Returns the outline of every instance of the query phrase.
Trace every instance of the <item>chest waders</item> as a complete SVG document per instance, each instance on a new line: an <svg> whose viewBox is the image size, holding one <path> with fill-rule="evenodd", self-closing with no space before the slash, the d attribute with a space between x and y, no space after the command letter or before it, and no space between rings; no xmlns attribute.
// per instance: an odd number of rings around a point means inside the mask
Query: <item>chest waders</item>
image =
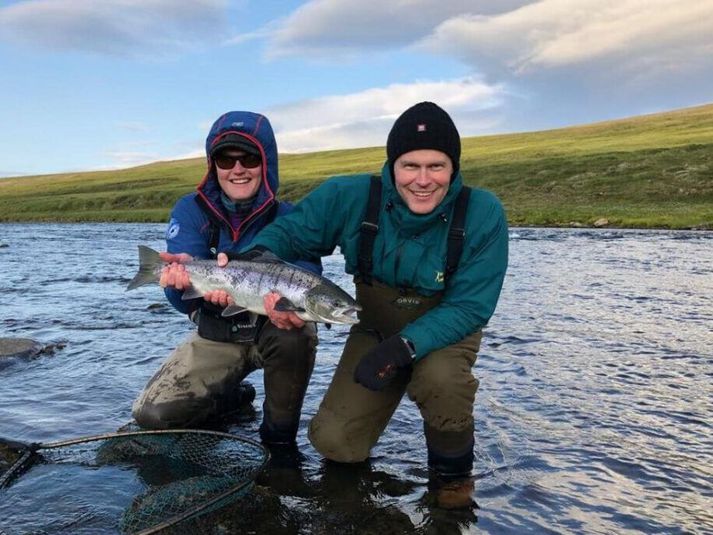
<svg viewBox="0 0 713 535"><path fill-rule="evenodd" d="M478 383L471 372L479 348L481 333L477 332L454 344L435 351L415 362L410 373L402 373L386 388L377 392L371 391L356 383L353 378L354 371L362 356L384 339L401 331L404 326L422 316L441 302L442 292L426 298L412 289L396 289L371 279L371 249L378 227L372 215L378 211L373 179L371 196L363 229L359 263L365 275L355 278L357 300L362 306L358 323L352 327L335 374L317 414L310 424L309 437L315 448L326 458L340 462L357 462L365 460L385 428L405 392L417 405L423 418L429 465L441 476L461 477L471 471L473 459L473 404ZM462 226L464 214L454 218L449 236L460 236L461 251L464 234ZM448 264L455 266L460 255L459 250L455 262L451 264L454 254L449 254ZM372 234L371 238L364 239L365 234Z"/></svg>

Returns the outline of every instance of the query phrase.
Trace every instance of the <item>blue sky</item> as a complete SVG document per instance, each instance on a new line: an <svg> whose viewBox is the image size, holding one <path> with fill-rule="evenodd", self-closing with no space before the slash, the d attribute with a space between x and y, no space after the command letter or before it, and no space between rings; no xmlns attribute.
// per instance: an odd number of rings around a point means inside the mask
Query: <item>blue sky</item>
<svg viewBox="0 0 713 535"><path fill-rule="evenodd" d="M403 109L421 100L434 100L452 114L463 136L545 129L642 114L713 102L713 0L414 0L393 2L369 0L256 1L194 0L27 0L0 2L0 176L121 168L154 161L201 156L208 127L216 117L227 110L251 110L266 114L272 122L282 153L383 145L391 123Z"/></svg>

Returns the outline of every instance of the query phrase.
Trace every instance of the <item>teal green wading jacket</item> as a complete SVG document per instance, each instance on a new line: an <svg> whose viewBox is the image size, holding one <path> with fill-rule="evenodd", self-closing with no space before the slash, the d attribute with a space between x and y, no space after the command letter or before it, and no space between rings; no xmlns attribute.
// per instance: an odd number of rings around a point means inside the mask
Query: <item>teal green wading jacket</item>
<svg viewBox="0 0 713 535"><path fill-rule="evenodd" d="M412 288L426 297L443 291L443 298L439 305L405 327L400 334L413 342L417 358L454 343L485 326L495 310L506 272L508 257L508 232L504 209L495 195L482 189L474 189L470 197L466 221L466 235L462 255L456 271L444 285L444 276L447 238L454 202L462 186L461 174L456 175L445 198L431 214L417 215L410 211L394 187L388 164L382 170L382 194L379 221L380 228L375 240L373 256L373 277L385 284L395 288ZM331 178L307 195L291 213L282 216L263 229L251 243L251 247L264 246L286 261L317 256L329 256L338 247L344 256L347 274L358 275L358 254L361 223L364 219L369 192L370 175L352 175Z"/></svg>

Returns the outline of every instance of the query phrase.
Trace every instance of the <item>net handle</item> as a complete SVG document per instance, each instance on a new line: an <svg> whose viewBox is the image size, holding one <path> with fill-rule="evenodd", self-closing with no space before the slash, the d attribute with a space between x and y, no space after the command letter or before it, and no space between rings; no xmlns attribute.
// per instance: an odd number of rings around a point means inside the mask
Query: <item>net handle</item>
<svg viewBox="0 0 713 535"><path fill-rule="evenodd" d="M269 451L260 443L254 440L245 437L223 432L208 430L184 429L167 429L161 430L123 431L94 435L80 437L58 441L43 443L29 443L11 439L0 437L0 444L4 445L12 449L21 450L30 450L34 452L40 449L49 449L69 446L87 442L123 437L147 435L170 434L192 434L209 435L232 439L253 445L262 450L269 455Z"/></svg>
<svg viewBox="0 0 713 535"><path fill-rule="evenodd" d="M49 449L63 447L88 442L124 437L148 435L171 434L185 434L210 435L235 440L246 443L256 447L261 450L269 457L269 451L260 443L256 441L245 437L223 432L208 430L182 429L168 429L164 430L155 430L115 432L98 435L87 436L52 442L36 444L37 449Z"/></svg>

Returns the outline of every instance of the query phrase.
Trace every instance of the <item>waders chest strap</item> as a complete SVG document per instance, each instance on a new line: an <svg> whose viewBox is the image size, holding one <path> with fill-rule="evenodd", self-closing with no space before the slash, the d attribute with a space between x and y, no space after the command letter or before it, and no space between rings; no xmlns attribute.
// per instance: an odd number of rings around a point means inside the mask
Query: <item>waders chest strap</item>
<svg viewBox="0 0 713 535"><path fill-rule="evenodd" d="M220 228L218 223L214 220L210 219L209 237L208 244L209 250L213 258L216 258L218 253L217 248L219 243L220 235Z"/></svg>
<svg viewBox="0 0 713 535"><path fill-rule="evenodd" d="M371 284L371 277L373 269L373 251L375 239L379 229L378 223L381 200L382 185L380 176L371 176L370 188L365 217L360 226L360 241L358 257L358 269L363 281L367 284Z"/></svg>
<svg viewBox="0 0 713 535"><path fill-rule="evenodd" d="M446 265L444 275L445 281L455 272L462 253L465 236L465 221L471 189L467 186L463 186L455 202L452 220L448 235L447 248Z"/></svg>

